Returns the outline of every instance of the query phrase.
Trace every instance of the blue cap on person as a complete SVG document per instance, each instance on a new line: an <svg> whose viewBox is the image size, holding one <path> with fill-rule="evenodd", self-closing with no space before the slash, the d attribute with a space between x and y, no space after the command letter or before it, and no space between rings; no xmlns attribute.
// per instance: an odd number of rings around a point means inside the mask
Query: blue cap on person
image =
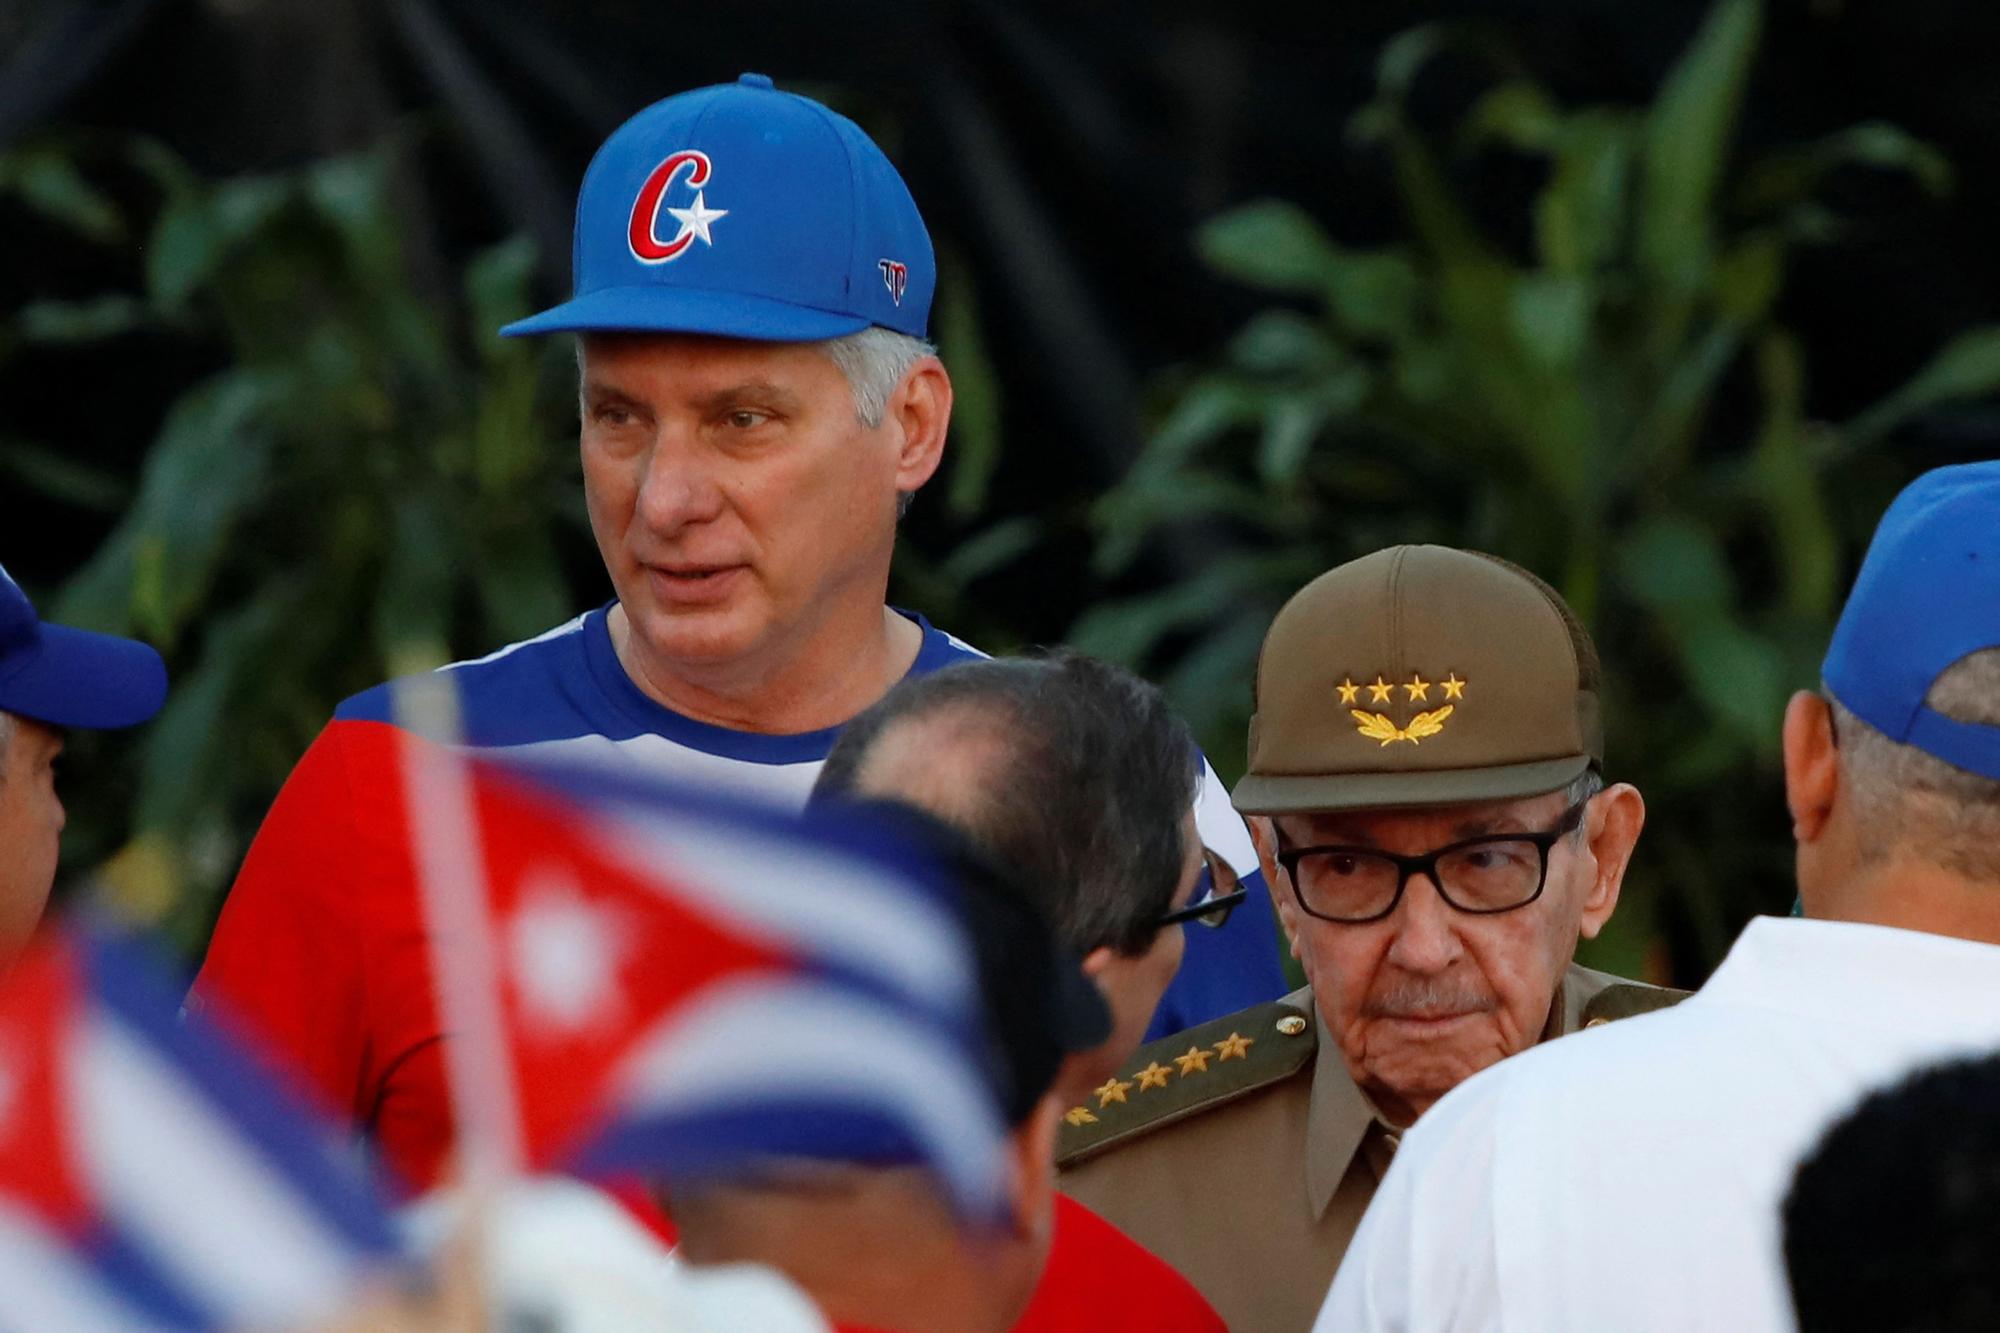
<svg viewBox="0 0 2000 1333"><path fill-rule="evenodd" d="M2000 460L1939 468L1923 474L1895 499L1879 525L1835 632L1821 673L1828 689L1851 712L1887 736L1969 771L2000 780L2000 727L1953 720L1927 707L1924 700L1936 679L1957 661L1979 650L2000 648Z"/></svg>
<svg viewBox="0 0 2000 1333"><path fill-rule="evenodd" d="M772 341L817 341L852 334L874 324L919 338L926 334L936 272L931 242L908 188L878 146L852 121L803 96L777 90L767 76L745 73L737 82L681 93L642 110L611 134L585 170L573 236L573 299L500 330L507 337L564 331L689 333Z"/></svg>
<svg viewBox="0 0 2000 1333"><path fill-rule="evenodd" d="M0 566L0 710L57 727L95 729L131 726L153 717L165 700L167 685L165 666L156 650L138 641L42 622L27 597L4 568Z"/></svg>

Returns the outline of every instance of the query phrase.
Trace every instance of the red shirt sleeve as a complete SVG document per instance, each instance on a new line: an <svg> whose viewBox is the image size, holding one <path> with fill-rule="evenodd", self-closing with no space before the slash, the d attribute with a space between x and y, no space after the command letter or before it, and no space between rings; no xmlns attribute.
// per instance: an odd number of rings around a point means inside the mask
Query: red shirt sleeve
<svg viewBox="0 0 2000 1333"><path fill-rule="evenodd" d="M1115 1328L1145 1329L1150 1333L1227 1333L1226 1326L1188 1279L1103 1218L1064 1194L1055 1197L1054 1231L1048 1261L1028 1309L1014 1327L1014 1333L1096 1333Z"/></svg>
<svg viewBox="0 0 2000 1333"><path fill-rule="evenodd" d="M391 726L375 722L335 721L322 732L293 771L258 832L228 897L193 992L193 1003L248 1031L272 1060L294 1073L335 1112L373 1137L385 1160L416 1188L433 1184L452 1136L428 966Z"/></svg>

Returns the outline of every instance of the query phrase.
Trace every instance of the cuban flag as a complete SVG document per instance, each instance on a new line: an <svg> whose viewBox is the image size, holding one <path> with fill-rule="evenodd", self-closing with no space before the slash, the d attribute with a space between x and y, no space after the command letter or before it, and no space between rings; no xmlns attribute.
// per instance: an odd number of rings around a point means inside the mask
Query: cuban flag
<svg viewBox="0 0 2000 1333"><path fill-rule="evenodd" d="M976 967L951 876L900 826L861 811L792 813L588 764L458 760L468 783L494 980L517 1109L518 1156L527 1166L686 1179L776 1157L927 1164L968 1214L992 1213L1005 1194L1004 1133L989 1065Z"/></svg>
<svg viewBox="0 0 2000 1333"><path fill-rule="evenodd" d="M177 1019L178 994L129 945L83 928L49 932L0 986L0 1329L22 1333L287 1327L335 1312L358 1281L397 1256L396 1239L382 1201L358 1163L224 1038L198 1018Z"/></svg>

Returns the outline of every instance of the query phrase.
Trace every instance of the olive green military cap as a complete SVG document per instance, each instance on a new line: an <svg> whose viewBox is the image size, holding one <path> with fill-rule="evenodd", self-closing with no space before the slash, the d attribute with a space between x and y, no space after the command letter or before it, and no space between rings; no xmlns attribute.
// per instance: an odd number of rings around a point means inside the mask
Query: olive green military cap
<svg viewBox="0 0 2000 1333"><path fill-rule="evenodd" d="M1439 546L1409 545L1384 549L1338 567L1307 584L1280 610L1264 640L1257 667L1247 773L1232 792L1235 807L1245 814L1279 814L1512 799L1560 789L1602 760L1597 660L1588 636L1562 599L1541 579L1497 557Z"/></svg>

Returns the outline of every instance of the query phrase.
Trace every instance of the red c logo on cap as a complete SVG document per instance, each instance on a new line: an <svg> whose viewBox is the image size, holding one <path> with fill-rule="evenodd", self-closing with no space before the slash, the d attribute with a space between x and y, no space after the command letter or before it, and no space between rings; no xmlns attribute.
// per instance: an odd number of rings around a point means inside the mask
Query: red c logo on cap
<svg viewBox="0 0 2000 1333"><path fill-rule="evenodd" d="M698 150L681 150L668 157L654 168L637 195L628 223L628 243L634 256L647 264L674 260L695 240L695 233L685 228L669 243L659 242L655 231L657 216L668 190L683 168L687 168L687 183L692 189L705 186L711 172L711 163L706 154Z"/></svg>

